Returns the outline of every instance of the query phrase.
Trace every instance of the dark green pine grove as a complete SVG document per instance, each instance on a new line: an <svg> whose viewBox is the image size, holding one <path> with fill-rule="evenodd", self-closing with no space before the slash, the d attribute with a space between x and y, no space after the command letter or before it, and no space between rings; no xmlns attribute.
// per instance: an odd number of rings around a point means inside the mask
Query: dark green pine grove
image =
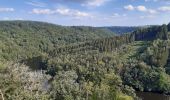
<svg viewBox="0 0 170 100"><path fill-rule="evenodd" d="M3 98L6 100L133 100L140 99L136 96L135 91L145 91L170 94L170 47L169 49L170 42L169 40L170 24L158 26L136 27L97 27L75 26L69 27L40 22L24 21L1 21L0 24L0 99ZM116 35L121 34L123 35Z"/></svg>

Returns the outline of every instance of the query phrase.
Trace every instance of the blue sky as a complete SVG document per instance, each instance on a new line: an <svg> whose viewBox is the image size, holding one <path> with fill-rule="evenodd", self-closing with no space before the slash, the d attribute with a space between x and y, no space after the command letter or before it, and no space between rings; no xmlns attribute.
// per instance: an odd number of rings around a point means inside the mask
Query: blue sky
<svg viewBox="0 0 170 100"><path fill-rule="evenodd" d="M26 20L43 21L57 24L62 25L75 25L96 26L128 26L149 25L162 24L170 22L170 0L0 0L0 20Z"/></svg>

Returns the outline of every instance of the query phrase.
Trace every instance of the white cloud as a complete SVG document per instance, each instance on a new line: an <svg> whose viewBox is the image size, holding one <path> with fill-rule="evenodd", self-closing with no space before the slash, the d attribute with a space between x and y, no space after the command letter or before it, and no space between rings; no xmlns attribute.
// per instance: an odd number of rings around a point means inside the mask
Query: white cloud
<svg viewBox="0 0 170 100"><path fill-rule="evenodd" d="M146 8L145 6L141 5L142 6L138 6L136 7L138 11L145 12L147 12L151 14L156 14L158 12L155 10Z"/></svg>
<svg viewBox="0 0 170 100"><path fill-rule="evenodd" d="M33 9L31 13L34 14L38 14L49 15L56 14L65 16L80 17L92 17L92 15L86 12L83 12L78 10L66 8L59 8L57 9Z"/></svg>
<svg viewBox="0 0 170 100"><path fill-rule="evenodd" d="M94 17L93 20L102 21L107 21L107 23L113 20L115 21L118 20L123 20L127 18L126 16L128 15L124 13L125 14L118 13L114 12L116 13L112 13L111 15L100 14L96 16L95 15L95 19Z"/></svg>
<svg viewBox="0 0 170 100"><path fill-rule="evenodd" d="M58 10L57 8L55 12L61 15L73 16L78 17L90 17L91 15L89 13L80 11L78 10L71 9L65 8L59 8Z"/></svg>
<svg viewBox="0 0 170 100"><path fill-rule="evenodd" d="M124 9L132 11L132 10L136 10L140 12L146 12L152 14L156 14L158 12L155 10L146 8L146 7L142 5L136 6L137 7L130 5L126 5L128 6L124 6Z"/></svg>
<svg viewBox="0 0 170 100"><path fill-rule="evenodd" d="M125 8L123 9L130 10L134 10L135 9L132 5L128 5L123 7Z"/></svg>
<svg viewBox="0 0 170 100"><path fill-rule="evenodd" d="M49 9L33 9L32 12L34 14L54 14L54 12Z"/></svg>
<svg viewBox="0 0 170 100"><path fill-rule="evenodd" d="M170 6L163 6L159 8L158 9L158 10L163 11L170 11Z"/></svg>
<svg viewBox="0 0 170 100"><path fill-rule="evenodd" d="M153 1L156 2L161 0L145 0L145 2Z"/></svg>
<svg viewBox="0 0 170 100"><path fill-rule="evenodd" d="M125 14L113 13L114 14L110 17L117 17L121 18L122 17L126 17L128 15Z"/></svg>
<svg viewBox="0 0 170 100"><path fill-rule="evenodd" d="M139 5L141 6L138 6L136 7L138 11L145 12L148 10L145 6Z"/></svg>
<svg viewBox="0 0 170 100"><path fill-rule="evenodd" d="M32 6L41 7L45 7L47 5L45 3L34 1L30 1L28 2L24 2L27 4Z"/></svg>
<svg viewBox="0 0 170 100"><path fill-rule="evenodd" d="M140 16L141 19L151 18L155 18L157 16L150 15L146 15L148 16Z"/></svg>
<svg viewBox="0 0 170 100"><path fill-rule="evenodd" d="M56 9L56 11L53 11L62 15L70 15L70 9L64 8L60 8L62 9Z"/></svg>
<svg viewBox="0 0 170 100"><path fill-rule="evenodd" d="M13 12L14 10L14 8L0 8L0 12Z"/></svg>
<svg viewBox="0 0 170 100"><path fill-rule="evenodd" d="M148 9L148 11L149 13L154 14L159 13L157 11L152 9Z"/></svg>
<svg viewBox="0 0 170 100"><path fill-rule="evenodd" d="M84 12L77 11L75 14L77 17L89 17L90 15L88 13Z"/></svg>
<svg viewBox="0 0 170 100"><path fill-rule="evenodd" d="M83 6L92 7L98 7L103 5L107 2L112 0L52 0L54 1L62 3L73 2L73 3L77 3Z"/></svg>
<svg viewBox="0 0 170 100"><path fill-rule="evenodd" d="M97 7L101 6L108 1L110 0L88 0L81 5L86 6L90 6Z"/></svg>
<svg viewBox="0 0 170 100"><path fill-rule="evenodd" d="M145 0L145 2L153 1L154 2L169 2L170 0Z"/></svg>

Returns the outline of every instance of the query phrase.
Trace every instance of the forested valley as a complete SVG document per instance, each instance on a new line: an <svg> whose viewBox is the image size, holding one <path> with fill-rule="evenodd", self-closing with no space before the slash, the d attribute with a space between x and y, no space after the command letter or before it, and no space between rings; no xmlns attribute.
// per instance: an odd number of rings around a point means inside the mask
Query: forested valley
<svg viewBox="0 0 170 100"><path fill-rule="evenodd" d="M170 24L166 25L159 25L143 27L98 27L76 26L61 26L43 22L25 21L0 21L0 99L7 100L141 100L136 94L136 91L141 91L154 92L162 94L170 94L170 28Z"/></svg>

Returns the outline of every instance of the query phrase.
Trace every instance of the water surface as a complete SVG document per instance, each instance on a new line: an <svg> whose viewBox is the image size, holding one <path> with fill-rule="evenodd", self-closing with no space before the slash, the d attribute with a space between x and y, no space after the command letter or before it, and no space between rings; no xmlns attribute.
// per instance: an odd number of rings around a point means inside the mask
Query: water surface
<svg viewBox="0 0 170 100"><path fill-rule="evenodd" d="M170 100L170 95L158 94L158 93L144 92L137 92L137 96L141 98L143 99L141 100Z"/></svg>

